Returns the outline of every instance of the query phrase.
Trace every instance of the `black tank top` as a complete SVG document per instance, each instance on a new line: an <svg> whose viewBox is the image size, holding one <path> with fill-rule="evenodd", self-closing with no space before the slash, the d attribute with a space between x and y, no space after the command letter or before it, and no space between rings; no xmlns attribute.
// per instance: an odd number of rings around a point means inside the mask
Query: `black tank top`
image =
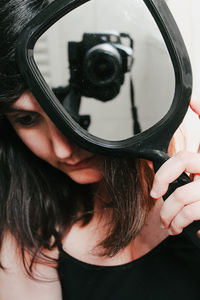
<svg viewBox="0 0 200 300"><path fill-rule="evenodd" d="M169 237L156 247L145 255L138 259L126 264L118 266L97 266L82 262L72 257L60 248L60 262L58 270L61 282L63 295L63 300L200 300L200 250L187 240L183 235Z"/></svg>

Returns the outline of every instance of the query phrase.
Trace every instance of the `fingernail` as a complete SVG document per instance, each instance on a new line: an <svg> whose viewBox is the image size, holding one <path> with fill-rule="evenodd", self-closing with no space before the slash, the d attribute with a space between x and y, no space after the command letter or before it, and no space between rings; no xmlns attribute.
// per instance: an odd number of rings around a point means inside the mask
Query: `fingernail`
<svg viewBox="0 0 200 300"><path fill-rule="evenodd" d="M169 235L174 235L172 231L172 230L169 229L168 232Z"/></svg>
<svg viewBox="0 0 200 300"><path fill-rule="evenodd" d="M162 222L161 225L161 229L164 229L162 230L166 229L166 228Z"/></svg>
<svg viewBox="0 0 200 300"><path fill-rule="evenodd" d="M157 192L153 190L151 190L150 195L151 197L156 199L160 197L159 196Z"/></svg>

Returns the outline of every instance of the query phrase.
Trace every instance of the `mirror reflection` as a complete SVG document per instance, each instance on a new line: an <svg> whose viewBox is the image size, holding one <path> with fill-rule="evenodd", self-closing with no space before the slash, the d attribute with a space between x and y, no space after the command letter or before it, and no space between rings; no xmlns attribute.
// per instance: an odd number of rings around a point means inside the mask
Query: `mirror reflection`
<svg viewBox="0 0 200 300"><path fill-rule="evenodd" d="M172 104L175 87L175 78L172 63L162 36L154 20L143 1L139 0L118 0L117 5L115 0L94 0L85 4L66 15L45 32L36 43L34 50L34 58L39 69L48 84L64 107L77 123L91 134L104 139L114 141L123 140L133 136L151 127L161 119L167 112Z"/></svg>

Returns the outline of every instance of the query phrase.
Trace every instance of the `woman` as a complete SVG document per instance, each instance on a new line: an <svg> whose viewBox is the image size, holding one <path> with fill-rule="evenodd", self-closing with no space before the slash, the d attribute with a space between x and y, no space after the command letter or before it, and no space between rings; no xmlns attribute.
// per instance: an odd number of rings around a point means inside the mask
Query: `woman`
<svg viewBox="0 0 200 300"><path fill-rule="evenodd" d="M21 78L15 63L14 50L16 40L22 28L41 8L43 1L23 1L11 0L0 3L2 42L0 50L1 67L0 111L2 115L0 139L0 158L1 174L0 179L1 195L0 208L1 212L0 229L1 257L0 284L0 300L21 299L119 299L189 299L198 299L199 286L198 273L200 262L200 251L182 235L172 237L168 236L180 234L183 229L195 219L200 219L199 182L198 180L177 189L164 203L161 197L165 194L169 183L175 179L185 170L194 175L200 172L200 159L198 154L183 152L177 154L163 165L155 176L150 198L150 194L154 174L147 161L128 159L107 159L81 149L62 135L41 108Z"/></svg>

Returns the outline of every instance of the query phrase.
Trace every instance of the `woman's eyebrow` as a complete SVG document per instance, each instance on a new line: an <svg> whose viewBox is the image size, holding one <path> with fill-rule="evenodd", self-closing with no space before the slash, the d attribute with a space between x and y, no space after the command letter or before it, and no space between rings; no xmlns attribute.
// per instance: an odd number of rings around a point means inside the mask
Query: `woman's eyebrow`
<svg viewBox="0 0 200 300"><path fill-rule="evenodd" d="M22 109L11 107L9 107L6 111L6 113L9 113L7 114L12 113L28 113L26 112L31 113L37 113L35 111L26 109Z"/></svg>

